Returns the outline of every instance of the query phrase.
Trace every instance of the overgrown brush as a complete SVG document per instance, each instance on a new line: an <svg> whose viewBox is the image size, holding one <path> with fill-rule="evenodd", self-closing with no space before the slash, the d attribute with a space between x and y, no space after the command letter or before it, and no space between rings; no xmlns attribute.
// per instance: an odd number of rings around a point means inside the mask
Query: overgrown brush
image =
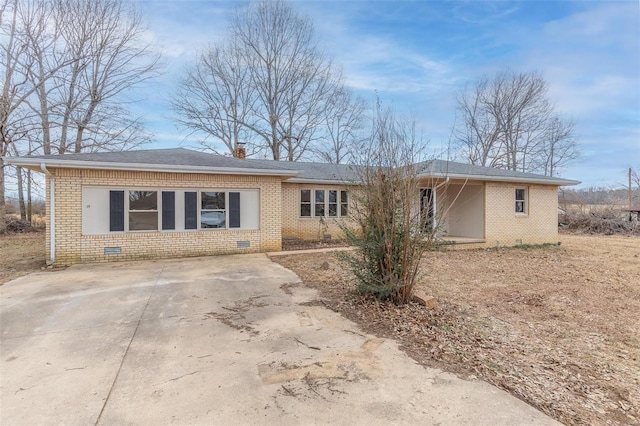
<svg viewBox="0 0 640 426"><path fill-rule="evenodd" d="M33 232L37 232L43 229L43 227L38 228L28 221L12 218L10 216L6 222L6 233L20 233Z"/></svg>
<svg viewBox="0 0 640 426"><path fill-rule="evenodd" d="M572 213L566 213L559 216L559 225L560 229L578 233L597 234L611 235L620 234L633 234L640 235L640 226L637 220L629 220L629 214L618 210L608 208L603 210L594 210L586 212Z"/></svg>

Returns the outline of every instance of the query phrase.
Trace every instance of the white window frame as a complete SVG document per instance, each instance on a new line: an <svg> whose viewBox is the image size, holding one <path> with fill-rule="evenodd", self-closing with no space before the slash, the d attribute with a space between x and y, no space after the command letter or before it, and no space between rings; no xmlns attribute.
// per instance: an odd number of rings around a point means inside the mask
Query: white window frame
<svg viewBox="0 0 640 426"><path fill-rule="evenodd" d="M348 217L350 209L349 204L350 195L346 189L334 188L300 188L298 192L298 217L301 218L311 219L316 218L334 219ZM310 191L310 202L302 201L302 200L302 191ZM316 191L324 191L323 202L316 202ZM322 204L324 208L324 215L316 215L316 205L319 205ZM306 216L302 215L302 205L309 205L310 215ZM334 203L330 202L330 191L336 191L336 202ZM335 204L336 215L329 215L330 209L330 204ZM342 210L343 204L346 208L346 215L342 215ZM342 201L343 192L346 196L346 202Z"/></svg>
<svg viewBox="0 0 640 426"><path fill-rule="evenodd" d="M146 232L158 232L162 230L162 219L161 190L154 188L141 189L139 188L127 188L125 191L125 232L131 232L135 233ZM131 210L130 201L131 192L156 192L156 210ZM130 230L130 214L133 213L156 213L156 229L142 230Z"/></svg>
<svg viewBox="0 0 640 426"><path fill-rule="evenodd" d="M121 187L109 186L87 185L83 187L82 204L82 223L83 235L109 235L133 233L158 233L193 232L215 230L240 231L252 231L261 229L260 214L260 188L221 188L199 187L160 187L128 186ZM215 192L224 193L224 200L225 206L224 213L225 223L224 227L202 227L202 213L209 211L224 211L220 209L202 209L202 192ZM123 207L123 231L110 231L110 209L109 198L111 191L120 191L124 192ZM154 192L156 196L156 210L132 210L130 200L131 193L136 191L147 192ZM174 221L175 225L174 229L163 229L163 192L174 192L175 199L174 212L175 216ZM157 218L157 229L130 229L130 213L153 213ZM185 229L185 196L186 192L194 192L196 196L196 204L195 215L196 227L192 229ZM241 204L246 201L240 212L241 227L230 227L230 218L232 214L230 207L230 194L236 192L240 193ZM95 209L105 210L100 213L101 222L105 225L96 230L84 223L93 220L91 212ZM101 191L93 195L93 191L88 191L86 196L89 197L89 205L85 205L85 188L94 188Z"/></svg>
<svg viewBox="0 0 640 426"><path fill-rule="evenodd" d="M228 198L230 193L234 190L208 189L199 189L197 198L198 204L197 203L198 210L197 214L198 218L197 226L197 230L207 231L214 230L225 230L229 229L229 202ZM202 209L202 193L212 193L214 192L219 193L224 193L224 209ZM224 212L225 218L225 227L202 227L202 212Z"/></svg>
<svg viewBox="0 0 640 426"><path fill-rule="evenodd" d="M529 211L529 187L516 187L514 191L515 205L514 203L515 215L528 215ZM518 191L523 191L523 199L518 199ZM520 202L522 205L522 211L519 211L518 206Z"/></svg>

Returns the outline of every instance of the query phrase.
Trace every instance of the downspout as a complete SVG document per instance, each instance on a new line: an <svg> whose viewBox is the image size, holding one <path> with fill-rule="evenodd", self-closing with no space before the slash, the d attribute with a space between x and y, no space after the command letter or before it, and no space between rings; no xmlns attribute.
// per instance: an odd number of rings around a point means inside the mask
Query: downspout
<svg viewBox="0 0 640 426"><path fill-rule="evenodd" d="M52 265L55 261L55 242L56 244L55 237L55 178L51 173L46 167L45 163L41 163L40 166L41 169L49 179L50 191L49 199L50 215L49 229L50 235L50 258L47 262L47 265Z"/></svg>

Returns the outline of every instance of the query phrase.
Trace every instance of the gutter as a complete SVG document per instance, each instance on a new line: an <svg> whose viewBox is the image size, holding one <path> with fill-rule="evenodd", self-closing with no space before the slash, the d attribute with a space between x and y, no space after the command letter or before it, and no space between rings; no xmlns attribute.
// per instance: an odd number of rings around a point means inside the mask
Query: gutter
<svg viewBox="0 0 640 426"><path fill-rule="evenodd" d="M40 163L40 168L43 173L49 178L50 192L49 200L50 214L49 233L50 231L50 258L47 262L47 265L52 265L55 261L56 256L55 249L56 245L55 234L55 190L55 178L47 168L45 163Z"/></svg>
<svg viewBox="0 0 640 426"><path fill-rule="evenodd" d="M55 168L89 169L106 170L146 171L148 172L191 173L222 174L227 175L251 175L292 177L296 176L300 173L294 170L247 168L238 167L173 165L163 164L131 163L107 162L92 161L47 159L21 157L11 159L11 164L26 167L38 167L45 163L50 167Z"/></svg>
<svg viewBox="0 0 640 426"><path fill-rule="evenodd" d="M359 185L360 183L356 180L327 179L314 179L293 177L286 180L285 183L291 183L314 184L339 185Z"/></svg>
<svg viewBox="0 0 640 426"><path fill-rule="evenodd" d="M427 173L417 176L423 178L445 178L470 180L479 181L504 182L541 184L564 186L577 185L581 183L580 181L565 179L544 178L508 176L495 176L466 174L441 173Z"/></svg>

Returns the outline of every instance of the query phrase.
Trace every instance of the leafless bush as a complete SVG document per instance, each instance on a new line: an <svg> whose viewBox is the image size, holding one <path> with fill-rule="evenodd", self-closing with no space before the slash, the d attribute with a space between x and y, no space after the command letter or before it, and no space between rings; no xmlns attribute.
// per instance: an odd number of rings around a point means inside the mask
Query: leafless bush
<svg viewBox="0 0 640 426"><path fill-rule="evenodd" d="M352 208L353 217L357 225L353 227L343 225L342 229L348 242L358 249L352 252L343 252L339 256L356 277L358 292L370 294L379 299L389 299L398 304L403 304L411 300L422 255L434 242L434 230L427 226L427 215L422 215L417 201L420 185L416 156L419 151L419 144L415 137L413 124L396 119L391 111L382 109L378 106L370 139L364 149L361 164L357 167L358 181L358 190L351 194L355 202Z"/></svg>

